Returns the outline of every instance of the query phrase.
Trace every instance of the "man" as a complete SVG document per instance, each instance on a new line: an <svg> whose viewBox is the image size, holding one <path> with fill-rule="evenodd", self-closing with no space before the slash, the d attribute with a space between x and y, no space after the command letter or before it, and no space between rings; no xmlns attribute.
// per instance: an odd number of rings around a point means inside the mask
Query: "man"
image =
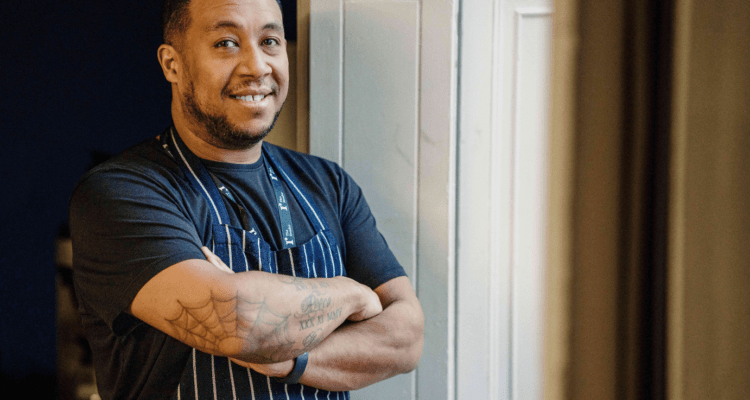
<svg viewBox="0 0 750 400"><path fill-rule="evenodd" d="M350 391L414 369L422 351L423 314L410 282L379 233L362 193L350 177L334 163L263 143L287 97L288 66L280 5L273 0L173 0L164 2L164 43L158 50L159 61L172 88L172 126L158 137L142 143L84 175L71 197L70 220L74 251L75 284L82 317L93 353L100 394L104 399L157 398L295 398L345 399Z"/></svg>

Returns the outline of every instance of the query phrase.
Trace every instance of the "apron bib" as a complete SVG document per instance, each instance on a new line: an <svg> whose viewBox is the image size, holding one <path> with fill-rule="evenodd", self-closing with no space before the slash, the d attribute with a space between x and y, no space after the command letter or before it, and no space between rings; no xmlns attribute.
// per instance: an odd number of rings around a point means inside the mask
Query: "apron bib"
<svg viewBox="0 0 750 400"><path fill-rule="evenodd" d="M212 209L212 243L204 244L235 272L255 270L304 278L325 278L346 275L337 241L312 199L280 166L264 148L262 157L277 197L283 248L275 252L260 235L248 213L234 200L234 196L206 170L200 161L181 141L172 127L161 136L163 148L177 161L191 186L202 194ZM228 358L209 354L193 349L173 399L214 399L287 400L302 399L349 400L349 392L331 392L310 387L300 384L283 384L274 379L231 362ZM284 180L315 230L315 235L302 245L297 245L294 237L292 224L287 205L287 196L278 179ZM238 213L243 226L239 228L229 225L229 216L223 198L239 209Z"/></svg>

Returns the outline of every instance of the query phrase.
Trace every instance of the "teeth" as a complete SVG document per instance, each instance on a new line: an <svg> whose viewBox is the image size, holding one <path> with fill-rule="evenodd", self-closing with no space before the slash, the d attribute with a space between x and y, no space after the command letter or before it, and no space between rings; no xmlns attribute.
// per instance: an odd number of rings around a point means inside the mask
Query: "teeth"
<svg viewBox="0 0 750 400"><path fill-rule="evenodd" d="M252 96L254 95L250 95L246 96L236 96L236 98L244 101L253 102L257 102L263 100L265 97L265 95L258 95Z"/></svg>

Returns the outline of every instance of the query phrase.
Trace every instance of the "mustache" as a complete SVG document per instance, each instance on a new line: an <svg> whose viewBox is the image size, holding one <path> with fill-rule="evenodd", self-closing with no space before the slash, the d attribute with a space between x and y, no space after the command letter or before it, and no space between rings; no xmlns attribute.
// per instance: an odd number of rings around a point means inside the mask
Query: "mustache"
<svg viewBox="0 0 750 400"><path fill-rule="evenodd" d="M241 92L248 90L258 90L265 91L266 89L271 91L271 94L276 94L279 90L279 86L276 82L264 80L258 80L248 79L231 85L224 88L223 92L226 96L227 94Z"/></svg>

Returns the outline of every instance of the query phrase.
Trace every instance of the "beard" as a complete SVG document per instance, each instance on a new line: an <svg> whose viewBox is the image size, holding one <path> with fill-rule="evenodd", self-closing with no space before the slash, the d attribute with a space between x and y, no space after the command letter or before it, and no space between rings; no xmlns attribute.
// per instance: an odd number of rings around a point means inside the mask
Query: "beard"
<svg viewBox="0 0 750 400"><path fill-rule="evenodd" d="M250 148L261 142L269 133L272 129L276 122L283 106L276 112L270 125L258 131L252 131L248 129L244 129L230 122L226 115L217 114L202 108L195 98L195 91L192 82L190 82L187 90L183 95L182 107L185 114L197 125L204 129L196 129L196 135L208 143L216 147L227 150L245 150ZM260 117L259 113L252 117Z"/></svg>

